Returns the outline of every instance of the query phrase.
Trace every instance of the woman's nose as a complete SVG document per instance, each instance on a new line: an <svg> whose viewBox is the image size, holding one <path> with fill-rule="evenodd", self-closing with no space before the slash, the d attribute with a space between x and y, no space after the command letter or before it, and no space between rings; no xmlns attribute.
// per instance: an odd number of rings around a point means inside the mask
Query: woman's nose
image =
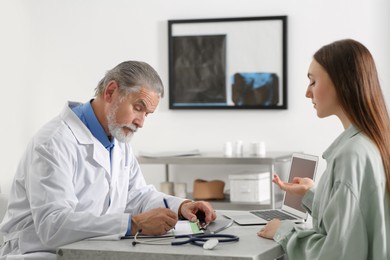
<svg viewBox="0 0 390 260"><path fill-rule="evenodd" d="M312 98L312 94L311 87L309 86L306 91L305 97L306 96L308 98Z"/></svg>

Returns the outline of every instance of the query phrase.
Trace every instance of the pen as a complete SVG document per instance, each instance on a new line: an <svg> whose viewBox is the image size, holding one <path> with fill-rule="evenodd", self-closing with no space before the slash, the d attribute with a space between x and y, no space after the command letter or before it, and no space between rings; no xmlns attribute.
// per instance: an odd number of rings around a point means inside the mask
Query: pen
<svg viewBox="0 0 390 260"><path fill-rule="evenodd" d="M163 203L164 201L165 208L169 209L169 206L166 198L163 198ZM175 229L175 227L172 228Z"/></svg>
<svg viewBox="0 0 390 260"><path fill-rule="evenodd" d="M165 208L169 209L169 206L166 198L163 198L163 203L164 201Z"/></svg>

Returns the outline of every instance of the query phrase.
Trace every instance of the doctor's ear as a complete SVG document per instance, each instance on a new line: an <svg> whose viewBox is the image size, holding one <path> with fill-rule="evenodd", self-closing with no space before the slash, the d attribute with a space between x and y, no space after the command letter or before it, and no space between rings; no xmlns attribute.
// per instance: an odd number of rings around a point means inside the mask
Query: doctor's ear
<svg viewBox="0 0 390 260"><path fill-rule="evenodd" d="M106 87L103 94L104 98L105 101L110 102L112 101L115 91L119 90L119 86L117 82L114 80L113 80L109 82Z"/></svg>

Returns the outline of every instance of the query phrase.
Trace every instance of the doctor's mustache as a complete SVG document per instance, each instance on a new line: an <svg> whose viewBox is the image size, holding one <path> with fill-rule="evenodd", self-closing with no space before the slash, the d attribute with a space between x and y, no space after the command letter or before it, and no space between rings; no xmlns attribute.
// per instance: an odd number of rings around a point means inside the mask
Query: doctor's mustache
<svg viewBox="0 0 390 260"><path fill-rule="evenodd" d="M124 124L120 125L120 127L129 129L134 133L138 131L138 127L133 124Z"/></svg>

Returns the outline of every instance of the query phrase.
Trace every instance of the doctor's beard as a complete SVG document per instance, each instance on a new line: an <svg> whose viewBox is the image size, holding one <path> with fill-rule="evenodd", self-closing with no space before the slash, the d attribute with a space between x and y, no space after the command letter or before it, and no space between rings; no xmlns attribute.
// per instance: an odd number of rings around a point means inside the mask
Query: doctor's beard
<svg viewBox="0 0 390 260"><path fill-rule="evenodd" d="M113 106L108 113L107 118L108 124L108 128L111 135L120 142L124 143L128 143L130 142L132 138L134 133L137 131L137 127L133 124L118 124L116 121L116 115L118 108L118 103L114 105ZM126 128L128 128L128 133L126 134L124 130Z"/></svg>

